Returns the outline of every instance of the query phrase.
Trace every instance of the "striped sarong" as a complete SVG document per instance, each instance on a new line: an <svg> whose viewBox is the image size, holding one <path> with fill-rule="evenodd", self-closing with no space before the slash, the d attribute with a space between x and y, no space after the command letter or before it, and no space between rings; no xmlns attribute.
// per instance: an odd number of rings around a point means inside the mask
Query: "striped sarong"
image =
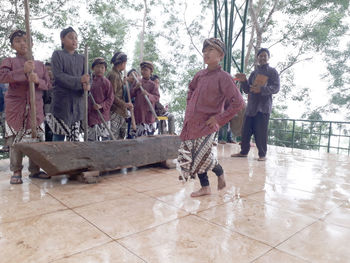
<svg viewBox="0 0 350 263"><path fill-rule="evenodd" d="M182 176L180 178L181 180L183 176L186 181L190 178L195 178L197 174L201 174L213 169L218 163L217 157L213 152L213 142L215 137L215 133L209 135L205 136L192 140L188 140L181 142L178 158L177 160L180 167Z"/></svg>
<svg viewBox="0 0 350 263"><path fill-rule="evenodd" d="M46 121L53 133L53 134L64 135L66 136L66 140L69 141L79 141L80 127L81 122L79 121L75 122L69 127L64 121L59 118L55 117L53 114L49 113L46 116Z"/></svg>

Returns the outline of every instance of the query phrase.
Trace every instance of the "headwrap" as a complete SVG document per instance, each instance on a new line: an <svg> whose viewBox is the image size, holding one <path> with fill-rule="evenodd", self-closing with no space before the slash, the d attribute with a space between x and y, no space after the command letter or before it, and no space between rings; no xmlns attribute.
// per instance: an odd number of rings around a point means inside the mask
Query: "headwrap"
<svg viewBox="0 0 350 263"><path fill-rule="evenodd" d="M70 27L63 29L60 33L60 38L63 39L67 34L71 32L75 32L76 34L76 31L71 27Z"/></svg>
<svg viewBox="0 0 350 263"><path fill-rule="evenodd" d="M226 50L225 45L220 39L216 38L207 38L203 43L202 53L203 51L204 53L204 49L209 46L211 46L221 52L223 52L224 56L226 54Z"/></svg>
<svg viewBox="0 0 350 263"><path fill-rule="evenodd" d="M76 34L76 31L71 27L70 27L63 29L60 33L60 38L63 39L67 34L71 32L75 32ZM61 46L63 50L64 46L62 42L61 45Z"/></svg>
<svg viewBox="0 0 350 263"><path fill-rule="evenodd" d="M135 74L138 75L137 71L135 71L137 70L133 68L133 70L132 68L129 72L128 70L127 76L129 77L129 75L133 72L137 73Z"/></svg>
<svg viewBox="0 0 350 263"><path fill-rule="evenodd" d="M263 48L259 49L257 53L257 58L262 52L266 52L268 55L268 57L270 57L270 53L268 49L266 48Z"/></svg>
<svg viewBox="0 0 350 263"><path fill-rule="evenodd" d="M27 34L26 33L26 32L22 30L18 29L14 31L10 34L9 38L10 40L11 45L12 44L15 37L21 37Z"/></svg>
<svg viewBox="0 0 350 263"><path fill-rule="evenodd" d="M117 65L127 61L127 55L125 53L121 52L116 52L112 58L111 61L112 64L116 66Z"/></svg>
<svg viewBox="0 0 350 263"><path fill-rule="evenodd" d="M148 67L153 73L154 68L153 63L149 61L144 61L141 63L140 64L141 69L144 67Z"/></svg>
<svg viewBox="0 0 350 263"><path fill-rule="evenodd" d="M107 69L107 64L104 58L100 57L98 57L94 59L92 65L92 69L97 65L101 64L105 66L105 69Z"/></svg>

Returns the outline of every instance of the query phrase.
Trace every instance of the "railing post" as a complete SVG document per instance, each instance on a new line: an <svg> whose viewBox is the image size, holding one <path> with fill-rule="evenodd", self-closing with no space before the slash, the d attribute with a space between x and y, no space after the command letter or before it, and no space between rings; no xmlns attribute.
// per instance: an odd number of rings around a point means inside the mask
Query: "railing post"
<svg viewBox="0 0 350 263"><path fill-rule="evenodd" d="M292 150L294 148L294 144L295 130L295 120L293 120L292 135Z"/></svg>
<svg viewBox="0 0 350 263"><path fill-rule="evenodd" d="M328 142L327 151L329 154L330 150L330 144L332 129L332 122L330 122L329 129Z"/></svg>

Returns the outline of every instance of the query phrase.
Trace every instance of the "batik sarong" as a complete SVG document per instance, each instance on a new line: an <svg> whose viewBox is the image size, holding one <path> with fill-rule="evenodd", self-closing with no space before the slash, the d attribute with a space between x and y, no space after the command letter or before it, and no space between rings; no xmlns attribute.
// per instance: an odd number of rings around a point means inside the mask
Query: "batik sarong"
<svg viewBox="0 0 350 263"><path fill-rule="evenodd" d="M114 112L112 113L111 114L111 120L110 118L111 126L111 130L114 135L116 139L124 139L126 135L126 131L127 127L126 122L124 117Z"/></svg>
<svg viewBox="0 0 350 263"><path fill-rule="evenodd" d="M88 128L88 140L91 141L99 141L100 138L102 138L102 140L108 140L110 135L109 134L108 130L103 123L99 123L101 124L96 124L91 127ZM110 129L111 125L110 126L110 121L106 122L106 123L109 129Z"/></svg>
<svg viewBox="0 0 350 263"><path fill-rule="evenodd" d="M195 178L197 174L201 174L213 169L218 163L217 157L213 152L213 142L215 137L215 133L209 135L201 137L196 139L183 141L180 146L179 151L178 159L177 160L180 167L182 176L180 176L180 179L185 179L186 181L190 178Z"/></svg>
<svg viewBox="0 0 350 263"><path fill-rule="evenodd" d="M81 122L79 121L75 122L70 126L67 125L64 121L59 118L55 117L53 114L49 113L46 116L46 121L53 133L53 134L64 135L66 136L66 140L69 141L79 141L80 128Z"/></svg>

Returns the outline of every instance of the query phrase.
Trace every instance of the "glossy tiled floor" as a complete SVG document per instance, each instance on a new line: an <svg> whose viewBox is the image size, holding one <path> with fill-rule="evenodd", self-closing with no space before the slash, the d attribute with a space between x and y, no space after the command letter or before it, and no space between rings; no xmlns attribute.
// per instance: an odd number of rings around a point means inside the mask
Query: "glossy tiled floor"
<svg viewBox="0 0 350 263"><path fill-rule="evenodd" d="M92 262L96 263L119 262L197 262L270 262L350 262L350 251L348 247L350 236L350 157L340 155L330 155L313 152L270 147L267 162L256 162L256 149L245 159L229 158L230 154L239 150L237 145L228 144L219 146L217 150L220 162L226 171L227 188L219 192L215 190L217 182L215 176L210 174L213 195L197 198L189 198L190 193L199 186L198 180L183 184L178 181L177 171L152 168L125 171L104 177L101 183L93 185L80 184L63 177L56 177L50 180L32 180L25 178L23 185L13 186L9 184L8 160L0 162L0 263L47 262Z"/></svg>

